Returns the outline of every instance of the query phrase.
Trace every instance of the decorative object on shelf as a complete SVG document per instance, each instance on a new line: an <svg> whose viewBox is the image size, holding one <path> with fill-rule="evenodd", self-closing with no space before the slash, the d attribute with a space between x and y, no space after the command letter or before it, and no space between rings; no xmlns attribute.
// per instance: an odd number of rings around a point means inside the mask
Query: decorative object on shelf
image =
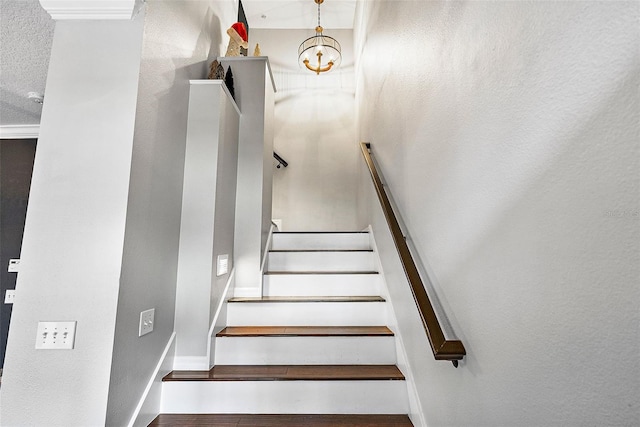
<svg viewBox="0 0 640 427"><path fill-rule="evenodd" d="M233 74L230 66L229 66L226 73L224 80L227 87L233 99L235 100L234 83L233 78Z"/></svg>
<svg viewBox="0 0 640 427"><path fill-rule="evenodd" d="M341 61L341 47L338 41L332 37L323 35L323 28L320 24L320 5L325 0L313 0L318 6L318 24L315 30L316 34L302 42L298 51L300 67L304 66L318 75L323 72L327 72L334 68L338 67ZM311 65L311 62L316 62L314 58L317 58L317 65Z"/></svg>
<svg viewBox="0 0 640 427"><path fill-rule="evenodd" d="M245 26L242 22L236 22L226 31L230 38L227 50L225 56L229 57L233 56L246 56L246 54L248 47L248 37L247 32ZM242 55L241 48L243 48L245 53L244 55Z"/></svg>
<svg viewBox="0 0 640 427"><path fill-rule="evenodd" d="M260 49L259 44L256 44L254 51L254 52L253 56L257 56L255 57L261 56L261 52Z"/></svg>
<svg viewBox="0 0 640 427"><path fill-rule="evenodd" d="M208 76L207 79L214 79L223 80L225 76L225 74L223 66L216 60L215 60L211 63L210 67L210 71Z"/></svg>

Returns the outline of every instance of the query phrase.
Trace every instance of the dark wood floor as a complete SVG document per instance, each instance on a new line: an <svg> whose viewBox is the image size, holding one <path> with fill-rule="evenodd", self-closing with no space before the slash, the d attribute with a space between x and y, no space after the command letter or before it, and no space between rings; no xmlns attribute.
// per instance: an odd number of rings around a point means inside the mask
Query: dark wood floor
<svg viewBox="0 0 640 427"><path fill-rule="evenodd" d="M148 426L177 427L213 426L218 427L238 427L279 426L286 427L290 426L303 427L344 427L348 426L355 427L408 427L413 426L407 415L355 415L341 414L335 415L327 414L319 415L289 414L283 415L273 414L265 415L243 414L161 414Z"/></svg>
<svg viewBox="0 0 640 427"><path fill-rule="evenodd" d="M162 381L281 381L314 380L328 381L337 380L404 380L405 378L401 371L394 365L217 365L208 371L173 371L164 377Z"/></svg>
<svg viewBox="0 0 640 427"><path fill-rule="evenodd" d="M284 326L238 326L234 327L226 327L215 336L220 337L290 337L299 336L320 337L343 336L394 336L393 332L385 326Z"/></svg>

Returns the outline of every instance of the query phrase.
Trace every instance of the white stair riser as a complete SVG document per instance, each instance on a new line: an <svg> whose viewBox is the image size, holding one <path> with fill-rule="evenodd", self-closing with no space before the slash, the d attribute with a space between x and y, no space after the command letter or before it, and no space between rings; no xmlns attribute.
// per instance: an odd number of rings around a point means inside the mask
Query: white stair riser
<svg viewBox="0 0 640 427"><path fill-rule="evenodd" d="M264 296L353 296L380 295L381 281L380 274L291 274L279 275L264 275Z"/></svg>
<svg viewBox="0 0 640 427"><path fill-rule="evenodd" d="M377 271L377 269L372 252L365 251L361 252L270 252L268 256L268 271L373 271Z"/></svg>
<svg viewBox="0 0 640 427"><path fill-rule="evenodd" d="M272 249L277 250L288 250L311 249L323 250L344 249L370 249L370 239L368 233L331 233L323 234L311 233L307 234L297 233L274 233L272 239Z"/></svg>
<svg viewBox="0 0 640 427"><path fill-rule="evenodd" d="M279 303L258 302L260 303L229 303L227 309L227 326L377 326L387 324L387 314L384 302L351 302Z"/></svg>
<svg viewBox="0 0 640 427"><path fill-rule="evenodd" d="M228 365L271 365L348 364L396 364L396 358L394 336L370 337L365 335L355 337L216 337L215 356L215 364Z"/></svg>
<svg viewBox="0 0 640 427"><path fill-rule="evenodd" d="M409 408L405 381L397 380L386 380L382 381L214 381L164 382L160 413L313 413L317 414L332 413L406 414Z"/></svg>

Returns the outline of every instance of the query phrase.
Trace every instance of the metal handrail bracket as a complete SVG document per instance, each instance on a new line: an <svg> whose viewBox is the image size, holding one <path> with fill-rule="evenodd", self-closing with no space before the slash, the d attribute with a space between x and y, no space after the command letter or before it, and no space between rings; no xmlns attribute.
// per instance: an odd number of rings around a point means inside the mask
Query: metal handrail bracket
<svg viewBox="0 0 640 427"><path fill-rule="evenodd" d="M411 254L389 199L383 187L381 176L374 163L370 151L370 143L361 142L361 149L373 181L374 186L406 276L408 281L435 359L452 361L454 366L458 367L458 362L467 354L462 341L446 339L432 304L429 298L415 262Z"/></svg>

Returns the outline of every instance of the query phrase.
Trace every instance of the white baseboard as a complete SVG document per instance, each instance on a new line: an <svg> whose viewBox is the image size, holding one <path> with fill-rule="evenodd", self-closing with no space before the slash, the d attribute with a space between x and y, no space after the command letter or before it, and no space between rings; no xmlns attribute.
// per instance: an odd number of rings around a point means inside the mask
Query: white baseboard
<svg viewBox="0 0 640 427"><path fill-rule="evenodd" d="M171 371L173 364L173 356L175 352L175 339L176 333L173 332L148 383L134 412L128 424L128 427L148 426L151 421L157 416L160 411L161 396L162 390L162 378Z"/></svg>

